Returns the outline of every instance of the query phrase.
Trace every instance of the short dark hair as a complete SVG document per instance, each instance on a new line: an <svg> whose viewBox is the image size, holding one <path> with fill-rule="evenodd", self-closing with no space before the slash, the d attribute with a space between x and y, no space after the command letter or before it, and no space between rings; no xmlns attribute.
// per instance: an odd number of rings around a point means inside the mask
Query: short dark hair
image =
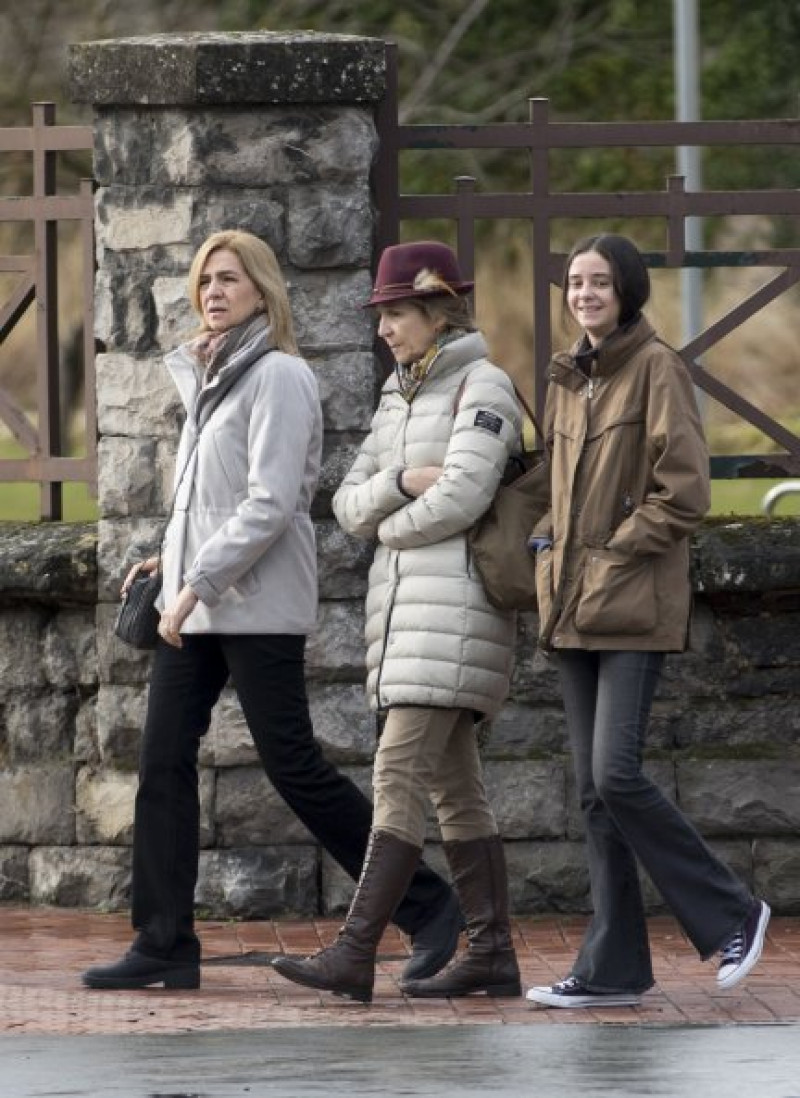
<svg viewBox="0 0 800 1098"><path fill-rule="evenodd" d="M562 298L566 306L570 267L577 256L589 252L596 252L608 262L611 270L613 287L620 302L620 324L624 324L636 317L650 296L650 278L642 256L635 244L629 238L617 234L603 233L583 238L574 245L566 261L562 283Z"/></svg>

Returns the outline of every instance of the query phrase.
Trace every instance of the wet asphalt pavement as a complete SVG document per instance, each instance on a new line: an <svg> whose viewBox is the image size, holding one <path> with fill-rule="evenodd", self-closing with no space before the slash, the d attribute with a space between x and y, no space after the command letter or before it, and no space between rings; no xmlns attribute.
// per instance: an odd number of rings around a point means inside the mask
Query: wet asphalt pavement
<svg viewBox="0 0 800 1098"><path fill-rule="evenodd" d="M531 1095L540 1098L647 1098L800 1098L800 1025L678 1027L553 1024L532 1027L512 1025L415 1026L271 1028L263 1031L127 1036L0 1036L0 1095L4 1098L308 1098L358 1095L452 1098Z"/></svg>

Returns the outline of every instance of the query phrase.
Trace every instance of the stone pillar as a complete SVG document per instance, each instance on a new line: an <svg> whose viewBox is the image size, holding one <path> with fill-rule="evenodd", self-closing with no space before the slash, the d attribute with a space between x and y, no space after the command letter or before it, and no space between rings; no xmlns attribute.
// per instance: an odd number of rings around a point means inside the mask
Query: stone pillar
<svg viewBox="0 0 800 1098"><path fill-rule="evenodd" d="M330 495L372 413L375 384L371 322L358 305L368 296L374 229L369 177L377 143L373 111L384 90L384 43L376 39L308 33L167 35L77 44L69 50L72 97L94 105L97 257L96 336L104 348L97 360L99 447L99 603L97 612L99 684L95 751L77 774L77 841L97 848L99 873L127 864L137 750L144 709L149 657L115 642L111 629L120 582L129 564L155 545L169 501L180 408L162 356L197 327L186 296L186 274L195 249L211 231L238 226L262 237L275 249L287 277L300 347L319 379L326 424L325 463L315 510L318 528L322 604L318 631L309 643L309 671L316 730L334 758L356 766L356 778L366 784L374 741L362 697L363 661L361 606L368 550L343 537L330 515ZM200 899L217 912L317 911L318 850L266 784L233 699L224 699L202 752L203 842L207 848Z"/></svg>

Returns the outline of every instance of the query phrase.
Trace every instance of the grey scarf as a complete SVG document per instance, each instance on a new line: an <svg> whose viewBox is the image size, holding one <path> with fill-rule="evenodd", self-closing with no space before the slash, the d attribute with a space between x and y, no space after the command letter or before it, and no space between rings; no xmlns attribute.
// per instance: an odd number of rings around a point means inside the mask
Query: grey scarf
<svg viewBox="0 0 800 1098"><path fill-rule="evenodd" d="M204 367L202 383L204 387L209 384L220 370L240 348L244 346L261 331L269 326L266 314L259 311L241 323L218 335L212 333L206 346L197 350L197 358Z"/></svg>
<svg viewBox="0 0 800 1098"><path fill-rule="evenodd" d="M224 338L216 342L211 354L207 359L202 385L195 404L195 417L199 427L203 424L231 388L253 363L275 346L266 314L259 313L224 333Z"/></svg>

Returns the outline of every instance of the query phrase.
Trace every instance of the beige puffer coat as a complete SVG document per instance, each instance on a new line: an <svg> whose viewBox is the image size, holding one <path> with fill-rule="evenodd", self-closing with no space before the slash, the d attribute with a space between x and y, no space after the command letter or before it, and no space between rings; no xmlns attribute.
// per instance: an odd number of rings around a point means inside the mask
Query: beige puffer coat
<svg viewBox="0 0 800 1098"><path fill-rule="evenodd" d="M691 596L688 537L709 507L709 459L689 374L678 354L658 339L648 321L642 318L629 327L616 330L598 349L589 376L577 366L574 352L557 354L550 363L545 429L552 456L552 510L537 526L535 533L552 536L553 547L537 555L537 590L543 647L619 650L676 651L685 648Z"/></svg>
<svg viewBox="0 0 800 1098"><path fill-rule="evenodd" d="M506 698L514 657L515 615L498 611L488 603L479 577L471 565L465 534L490 504L522 425L510 378L486 359L486 345L480 333L469 333L450 342L439 353L410 405L404 398L394 375L385 383L368 437L332 501L336 517L346 531L360 538L378 540L366 601L367 691L372 709L409 705L471 709L491 717ZM440 464L445 470L437 483L413 501L398 489L398 474L405 468ZM458 398L463 377L469 377Z"/></svg>

